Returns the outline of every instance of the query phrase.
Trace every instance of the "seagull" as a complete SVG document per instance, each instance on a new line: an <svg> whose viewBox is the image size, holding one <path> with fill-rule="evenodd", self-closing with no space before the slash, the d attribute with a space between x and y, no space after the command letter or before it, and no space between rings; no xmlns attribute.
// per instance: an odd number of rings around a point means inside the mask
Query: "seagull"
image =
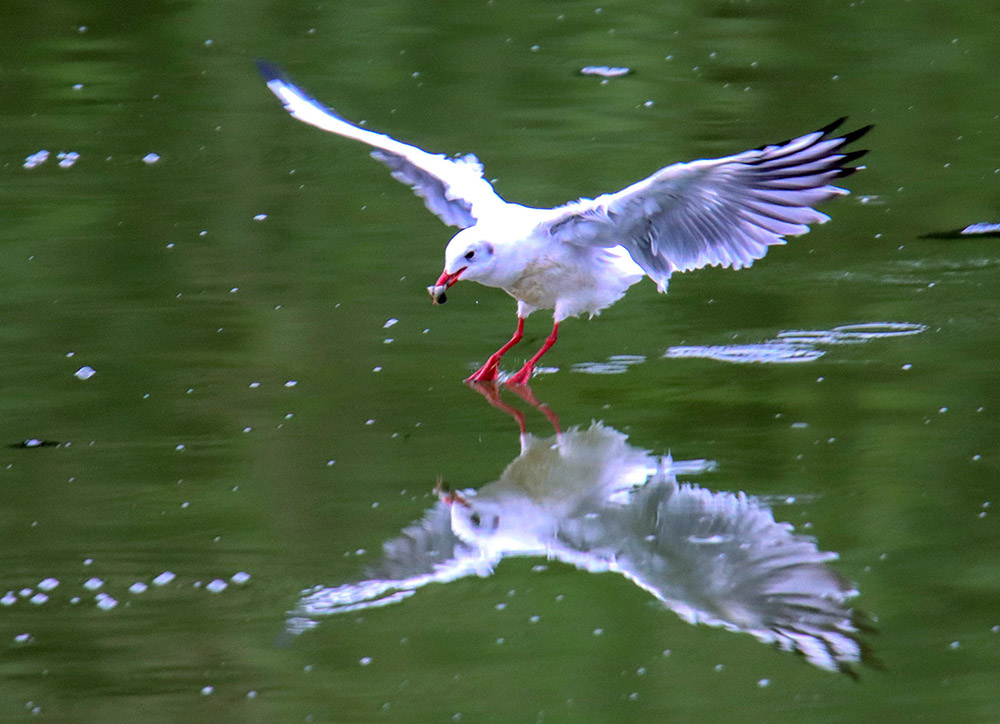
<svg viewBox="0 0 1000 724"><path fill-rule="evenodd" d="M837 133L845 118L799 137L720 158L672 164L617 192L581 199L547 210L504 201L493 189L478 158L471 154L453 157L431 153L346 121L299 88L276 65L257 61L267 85L294 118L321 129L372 146L371 156L389 167L392 177L408 185L445 224L461 229L446 245L444 271L428 290L435 305L447 302L447 291L460 279L502 289L517 301L517 331L467 381L496 382L502 357L523 338L525 317L537 310L553 309L553 329L539 350L515 373L504 380L507 385L527 385L539 360L555 344L562 321L586 313L592 317L619 300L631 286L648 275L664 293L672 274L710 266L741 269L766 255L768 247L809 231L809 224L824 223L830 218L812 207L849 191L832 184L864 167L848 165L868 152L846 147L869 132L871 125L846 133Z"/></svg>

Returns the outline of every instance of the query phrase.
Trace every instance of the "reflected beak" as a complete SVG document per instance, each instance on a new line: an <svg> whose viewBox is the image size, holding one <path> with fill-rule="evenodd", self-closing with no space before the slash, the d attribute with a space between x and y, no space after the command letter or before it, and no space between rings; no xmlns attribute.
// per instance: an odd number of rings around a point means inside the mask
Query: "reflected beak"
<svg viewBox="0 0 1000 724"><path fill-rule="evenodd" d="M450 274L444 270L434 285L427 287L429 293L432 299L432 303L436 305L446 303L447 299L446 290L457 282L460 276L467 267L463 267L455 272Z"/></svg>
<svg viewBox="0 0 1000 724"><path fill-rule="evenodd" d="M451 489L448 485L444 483L442 477L438 476L434 490L441 501L451 505L457 503L466 507L472 507L461 493Z"/></svg>

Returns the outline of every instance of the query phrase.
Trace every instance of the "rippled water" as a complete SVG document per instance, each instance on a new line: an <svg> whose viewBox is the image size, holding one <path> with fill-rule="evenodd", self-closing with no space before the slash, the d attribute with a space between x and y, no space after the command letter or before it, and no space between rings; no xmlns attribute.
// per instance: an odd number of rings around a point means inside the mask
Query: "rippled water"
<svg viewBox="0 0 1000 724"><path fill-rule="evenodd" d="M1000 630L997 535L998 239L958 230L995 223L1000 143L992 94L996 36L978 4L780 3L369 3L272 6L223 2L156 5L17 4L0 25L4 79L0 309L2 466L0 635L6 638L0 720L111 721L862 721L891 719L982 722L996 719ZM528 394L461 384L514 329L514 303L500 291L459 283L442 309L427 302L450 233L360 148L288 119L255 73L253 58L267 56L346 117L441 153L477 153L505 199L543 207L623 187L670 162L721 155L796 135L847 114L856 125L875 123L863 172L844 180L853 193L825 207L832 220L740 272L709 269L674 277L667 297L645 282L595 320L567 321ZM551 327L541 312L528 319L524 347L536 350ZM632 72L580 74L585 67Z"/></svg>

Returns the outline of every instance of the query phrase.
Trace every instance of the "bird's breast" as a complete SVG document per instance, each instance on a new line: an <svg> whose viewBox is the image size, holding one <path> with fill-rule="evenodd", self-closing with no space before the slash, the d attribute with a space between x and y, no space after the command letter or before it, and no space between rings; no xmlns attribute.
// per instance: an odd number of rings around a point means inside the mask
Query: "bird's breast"
<svg viewBox="0 0 1000 724"><path fill-rule="evenodd" d="M562 256L542 255L526 264L521 274L503 289L511 296L535 309L555 309L559 319L584 313L594 314L618 300L628 287L642 276L625 273L606 250L592 250L594 252Z"/></svg>

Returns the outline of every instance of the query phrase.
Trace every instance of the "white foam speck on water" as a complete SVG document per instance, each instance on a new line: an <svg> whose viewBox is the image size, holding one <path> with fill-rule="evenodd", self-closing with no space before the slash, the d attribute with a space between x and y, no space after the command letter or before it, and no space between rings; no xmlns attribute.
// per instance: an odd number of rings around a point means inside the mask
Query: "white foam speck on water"
<svg viewBox="0 0 1000 724"><path fill-rule="evenodd" d="M83 583L83 587L91 591L95 591L99 589L104 585L104 581L96 577L92 577Z"/></svg>
<svg viewBox="0 0 1000 724"><path fill-rule="evenodd" d="M233 583L238 585L242 585L246 583L250 580L251 576L248 572L241 571L234 574L230 579Z"/></svg>
<svg viewBox="0 0 1000 724"><path fill-rule="evenodd" d="M159 155L151 152L142 158L142 161L148 165L156 164L160 159Z"/></svg>
<svg viewBox="0 0 1000 724"><path fill-rule="evenodd" d="M46 578L37 584L37 588L42 591L50 591L58 587L60 583L58 579L53 578L49 577L51 578Z"/></svg>
<svg viewBox="0 0 1000 724"><path fill-rule="evenodd" d="M130 586L128 590L134 594L140 594L148 590L148 586L144 583L140 581L137 581Z"/></svg>
<svg viewBox="0 0 1000 724"><path fill-rule="evenodd" d="M118 605L118 601L111 596L105 593L99 593L96 597L96 603L97 607L103 610L110 610L114 608Z"/></svg>
<svg viewBox="0 0 1000 724"><path fill-rule="evenodd" d="M85 365L77 370L74 374L74 376L81 380L88 380L96 374L96 370L89 366Z"/></svg>
<svg viewBox="0 0 1000 724"><path fill-rule="evenodd" d="M152 584L161 587L168 584L176 578L175 574L169 571L165 571L152 579Z"/></svg>
<svg viewBox="0 0 1000 724"><path fill-rule="evenodd" d="M206 585L206 589L210 592L215 593L219 593L225 590L229 586L226 582L220 579L214 579Z"/></svg>
<svg viewBox="0 0 1000 724"><path fill-rule="evenodd" d="M26 157L23 167L27 169L32 169L46 162L50 156L49 151L42 149Z"/></svg>

